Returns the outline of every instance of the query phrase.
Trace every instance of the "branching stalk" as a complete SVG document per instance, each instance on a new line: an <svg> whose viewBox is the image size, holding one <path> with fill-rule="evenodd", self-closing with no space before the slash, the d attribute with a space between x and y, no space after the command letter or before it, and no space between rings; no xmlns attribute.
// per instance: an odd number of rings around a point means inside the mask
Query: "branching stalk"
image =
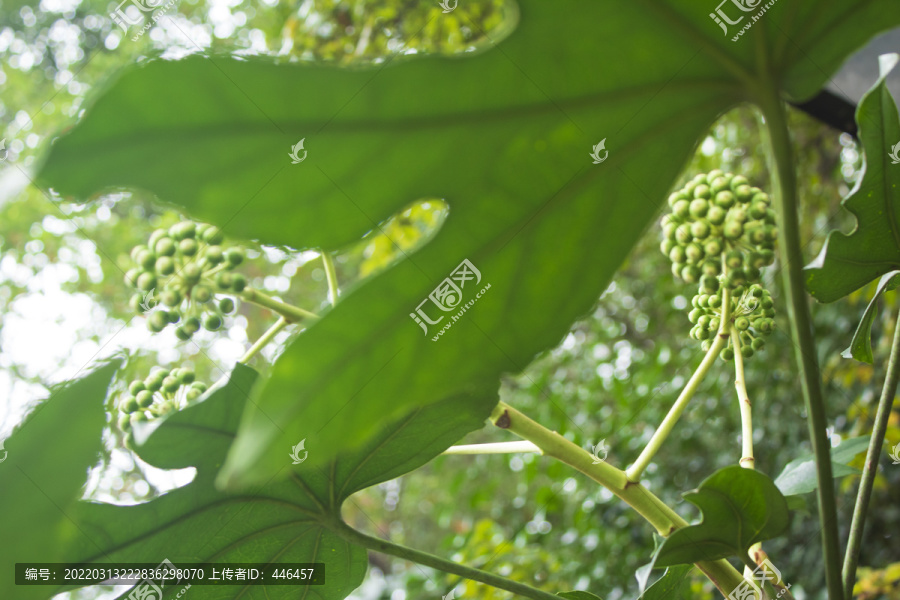
<svg viewBox="0 0 900 600"><path fill-rule="evenodd" d="M252 287L247 287L240 293L240 297L244 300L269 309L285 318L290 322L294 322L306 319L318 319L318 315L304 309L277 300Z"/></svg>
<svg viewBox="0 0 900 600"><path fill-rule="evenodd" d="M815 458L817 477L817 495L819 510L819 520L824 550L824 563L829 600L843 600L844 588L841 579L841 565L837 515L829 443L826 433L827 422L810 312L804 286L803 257L801 249L796 174L785 110L777 89L769 87L759 98L771 147L769 172L772 178L782 239L778 249L782 268L783 284L799 376L806 409L809 434Z"/></svg>
<svg viewBox="0 0 900 600"><path fill-rule="evenodd" d="M730 325L731 296L729 290L723 286L722 301L722 315L719 328L714 341L704 358L687 383L676 401L636 461L625 471L629 482L639 482L641 476L672 430L707 373L726 344L728 339L728 329Z"/></svg>
<svg viewBox="0 0 900 600"><path fill-rule="evenodd" d="M332 258L328 252L322 249L321 253L329 291L329 300L332 306L336 305L338 298L338 286L335 266Z"/></svg>
<svg viewBox="0 0 900 600"><path fill-rule="evenodd" d="M282 316L277 322L264 333L238 361L239 362L245 364L249 362L254 356L274 338L276 334L286 327L289 323L287 319Z"/></svg>
<svg viewBox="0 0 900 600"><path fill-rule="evenodd" d="M559 600L558 596L500 576L450 561L422 551L395 544L391 542L364 534L352 528L341 521L335 525L333 529L335 533L347 540L374 551L411 561L468 579L481 582L491 586L517 594L523 597L538 600Z"/></svg>
<svg viewBox="0 0 900 600"><path fill-rule="evenodd" d="M557 433L546 428L505 403L500 401L491 416L491 421L498 427L508 430L522 438L532 442L540 448L543 453L571 466L605 487L632 507L654 527L660 535L667 536L677 529L687 526L687 522L666 504L639 483L630 482L624 472L603 461L597 462L594 456ZM739 572L727 561L723 559L715 561L701 561L696 564L726 597L743 581Z"/></svg>
<svg viewBox="0 0 900 600"><path fill-rule="evenodd" d="M847 598L851 598L855 581L861 542L864 531L865 519L872 492L874 480L894 399L900 378L900 316L895 325L887 371L873 426L873 429L859 486L843 567L843 575L844 591Z"/></svg>
<svg viewBox="0 0 900 600"><path fill-rule="evenodd" d="M739 402L742 427L742 456L739 463L743 467L753 469L755 465L753 446L752 408L745 382L743 356L740 351L741 346L740 335L736 328L732 327L731 332L732 344L734 348L735 386Z"/></svg>

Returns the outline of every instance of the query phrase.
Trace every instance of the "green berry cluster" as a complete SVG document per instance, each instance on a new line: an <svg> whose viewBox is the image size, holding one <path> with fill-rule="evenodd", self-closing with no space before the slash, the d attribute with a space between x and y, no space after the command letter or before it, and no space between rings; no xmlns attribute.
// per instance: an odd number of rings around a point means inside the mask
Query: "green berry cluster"
<svg viewBox="0 0 900 600"><path fill-rule="evenodd" d="M769 196L756 187L751 187L745 177L715 170L707 174L699 174L682 189L671 194L668 201L672 212L663 218L663 239L660 250L672 260L672 273L688 283L699 283L701 293L716 294L722 284L731 289L759 282L761 268L774 262L774 247L777 236L775 217Z"/></svg>
<svg viewBox="0 0 900 600"><path fill-rule="evenodd" d="M738 332L741 344L739 350L744 358L751 358L755 351L761 350L765 344L764 337L774 331L774 303L769 292L759 284L753 284L745 290L741 286L735 290L742 294L731 297L731 315L733 326ZM722 294L697 294L692 301L693 308L688 316L693 325L690 334L693 339L702 340L703 350L708 350L712 339L718 332L722 312L721 307L723 299ZM722 359L728 361L733 360L735 350L729 337L728 345L719 353Z"/></svg>
<svg viewBox="0 0 900 600"><path fill-rule="evenodd" d="M119 411L118 424L122 431L128 432L134 423L148 420L152 417L157 417L182 408L189 402L196 400L207 390L206 384L195 380L195 372L187 368L179 368L168 370L157 367L144 380L137 379L130 382L127 393L120 400L118 404Z"/></svg>
<svg viewBox="0 0 900 600"><path fill-rule="evenodd" d="M721 359L732 360L736 351L748 358L765 345L764 337L774 330L774 305L768 291L760 284L762 268L774 263L777 235L776 218L769 196L758 188L750 186L746 177L715 170L707 174L698 174L682 189L671 194L668 201L671 212L663 217L661 250L672 262L673 274L692 284L698 284L698 292L693 298L689 318L692 324L691 337L701 341L704 350L708 350L721 325L725 289L729 290L731 326L739 333L740 348L734 349L730 336L727 347L720 352Z"/></svg>
<svg viewBox="0 0 900 600"><path fill-rule="evenodd" d="M227 296L214 302L216 293L237 294L243 291L247 284L245 276L231 271L243 262L245 255L241 247L222 248L224 238L221 231L213 226L183 220L169 228L154 230L146 245L138 245L131 251L131 257L137 266L127 272L125 282L137 290L130 300L131 307L140 315L159 302L166 308L150 312L147 319L148 327L152 332L160 332L169 324L178 324L175 331L180 340L187 341L202 327L213 332L223 326L223 316L235 310L235 301Z"/></svg>

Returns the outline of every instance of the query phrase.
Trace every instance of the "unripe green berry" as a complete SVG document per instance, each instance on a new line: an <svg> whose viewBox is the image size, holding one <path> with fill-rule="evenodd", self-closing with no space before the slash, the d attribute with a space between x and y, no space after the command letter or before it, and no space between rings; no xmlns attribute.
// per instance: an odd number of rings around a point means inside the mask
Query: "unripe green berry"
<svg viewBox="0 0 900 600"><path fill-rule="evenodd" d="M749 321L746 317L742 316L735 319L734 324L735 328L740 331L746 331L750 325Z"/></svg>
<svg viewBox="0 0 900 600"><path fill-rule="evenodd" d="M765 241L765 233L762 227L752 227L747 230L749 240L754 244L760 244Z"/></svg>
<svg viewBox="0 0 900 600"><path fill-rule="evenodd" d="M721 297L717 294L712 294L709 299L709 306L714 309L719 307L721 304Z"/></svg>
<svg viewBox="0 0 900 600"><path fill-rule="evenodd" d="M709 199L711 196L711 192L709 187L706 183L701 183L694 188L693 193L694 198L698 198Z"/></svg>
<svg viewBox="0 0 900 600"><path fill-rule="evenodd" d="M719 239L714 238L707 241L704 245L704 251L707 256L714 257L720 255L722 251L722 245Z"/></svg>
<svg viewBox="0 0 900 600"><path fill-rule="evenodd" d="M211 313L207 314L204 320L204 326L207 330L212 331L216 331L221 327L223 322L222 317L217 314Z"/></svg>
<svg viewBox="0 0 900 600"><path fill-rule="evenodd" d="M691 224L691 231L692 235L695 239L702 240L708 237L710 233L710 227L708 223L702 220L700 221L696 221Z"/></svg>
<svg viewBox="0 0 900 600"><path fill-rule="evenodd" d="M777 239L778 233L777 228L771 225L767 225L762 228L764 241L769 242L773 242Z"/></svg>
<svg viewBox="0 0 900 600"><path fill-rule="evenodd" d="M751 348L756 351L760 350L764 347L765 343L765 340L761 338L755 338L751 343Z"/></svg>
<svg viewBox="0 0 900 600"><path fill-rule="evenodd" d="M708 339L707 339L701 342L701 348L704 352L708 351L711 347L712 343L712 341Z"/></svg>
<svg viewBox="0 0 900 600"><path fill-rule="evenodd" d="M159 377L151 373L144 381L147 391L153 392L157 391L161 388L162 382L163 377Z"/></svg>
<svg viewBox="0 0 900 600"><path fill-rule="evenodd" d="M729 180L722 176L719 176L711 179L710 189L712 194L715 195L722 191L728 190L729 184Z"/></svg>
<svg viewBox="0 0 900 600"><path fill-rule="evenodd" d="M188 332L192 334L197 332L200 328L200 321L198 317L194 316L190 316L185 319L183 326Z"/></svg>
<svg viewBox="0 0 900 600"><path fill-rule="evenodd" d="M238 265L242 263L245 257L243 250L239 248L230 248L226 253L226 259L229 264L233 267Z"/></svg>
<svg viewBox="0 0 900 600"><path fill-rule="evenodd" d="M768 249L764 249L760 251L761 258L762 257L764 262L764 266L768 266L773 264L775 256L774 251Z"/></svg>
<svg viewBox="0 0 900 600"><path fill-rule="evenodd" d="M707 329L703 328L699 328L698 331L698 335L697 337L701 340L706 340L712 337L712 333Z"/></svg>
<svg viewBox="0 0 900 600"><path fill-rule="evenodd" d="M137 263L138 261L138 255L142 252L150 249L145 245L140 244L133 247L130 253L131 260Z"/></svg>
<svg viewBox="0 0 900 600"><path fill-rule="evenodd" d="M701 288L704 293L713 294L718 291L720 286L718 278L714 276L707 275L703 275L700 282Z"/></svg>
<svg viewBox="0 0 900 600"><path fill-rule="evenodd" d="M179 322L181 315L179 311L175 310L170 310L172 311L168 311L168 317L169 323L174 324Z"/></svg>
<svg viewBox="0 0 900 600"><path fill-rule="evenodd" d="M679 263L673 262L671 267L671 271L674 277L680 277L681 270L684 266L684 264L683 263Z"/></svg>
<svg viewBox="0 0 900 600"><path fill-rule="evenodd" d="M703 311L698 308L696 308L688 313L688 317L690 322L696 324L703 313Z"/></svg>
<svg viewBox="0 0 900 600"><path fill-rule="evenodd" d="M170 275L174 272L175 268L175 264L172 258L166 256L162 256L156 260L155 264L155 268L158 274L165 276Z"/></svg>
<svg viewBox="0 0 900 600"><path fill-rule="evenodd" d="M153 393L148 390L145 390L136 395L136 400L139 405L144 408L147 408L152 405L153 401Z"/></svg>
<svg viewBox="0 0 900 600"><path fill-rule="evenodd" d="M719 317L712 317L709 324L709 329L712 331L717 331L720 325L720 321Z"/></svg>
<svg viewBox="0 0 900 600"><path fill-rule="evenodd" d="M760 305L762 309L767 310L771 309L774 307L774 303L771 299L770 297L765 299L765 297L761 300Z"/></svg>
<svg viewBox="0 0 900 600"><path fill-rule="evenodd" d="M752 346L748 345L742 345L740 350L743 357L748 359L752 357L754 353Z"/></svg>
<svg viewBox="0 0 900 600"><path fill-rule="evenodd" d="M188 257L193 257L197 252L199 247L197 243L194 239L188 238L180 241L178 246L178 250L181 255Z"/></svg>
<svg viewBox="0 0 900 600"><path fill-rule="evenodd" d="M707 175L707 181L711 184L717 178L725 176L725 173L720 169L712 169Z"/></svg>
<svg viewBox="0 0 900 600"><path fill-rule="evenodd" d="M700 294L693 297L696 301L696 306L699 308L706 308L708 305L709 294Z"/></svg>
<svg viewBox="0 0 900 600"><path fill-rule="evenodd" d="M217 265L224 260L224 254L221 246L217 245L211 245L206 248L203 254L204 258L213 266Z"/></svg>
<svg viewBox="0 0 900 600"><path fill-rule="evenodd" d="M208 286L199 284L194 287L191 294L191 298L201 303L206 303L210 301L213 297L212 292Z"/></svg>
<svg viewBox="0 0 900 600"><path fill-rule="evenodd" d="M747 178L740 175L735 175L731 181L730 186L733 191L737 189L738 187L746 185L749 186L749 182Z"/></svg>
<svg viewBox="0 0 900 600"><path fill-rule="evenodd" d="M130 382L128 390L131 395L135 395L140 392L145 390L146 386L142 380L134 380Z"/></svg>
<svg viewBox="0 0 900 600"><path fill-rule="evenodd" d="M191 339L192 335L186 328L184 325L183 325L176 328L175 333L177 338L182 341L187 341Z"/></svg>
<svg viewBox="0 0 900 600"><path fill-rule="evenodd" d="M239 293L243 291L247 284L246 279L244 276L238 273L234 273L232 281L232 288L234 291Z"/></svg>
<svg viewBox="0 0 900 600"><path fill-rule="evenodd" d="M144 412L142 411L138 411L130 415L130 421L132 426L138 423L143 422L148 420Z"/></svg>
<svg viewBox="0 0 900 600"><path fill-rule="evenodd" d="M698 326L704 329L708 329L711 320L710 316L704 314L699 317L697 323Z"/></svg>
<svg viewBox="0 0 900 600"><path fill-rule="evenodd" d="M726 347L720 352L720 356L723 360L728 361L733 360L734 356L734 350L730 347Z"/></svg>
<svg viewBox="0 0 900 600"><path fill-rule="evenodd" d="M160 296L162 303L169 307L173 307L177 306L181 303L183 299L180 292L174 289L165 289Z"/></svg>
<svg viewBox="0 0 900 600"><path fill-rule="evenodd" d="M119 429L127 433L131 428L130 414L124 413L119 415L117 422Z"/></svg>
<svg viewBox="0 0 900 600"><path fill-rule="evenodd" d="M129 307L137 314L141 314L145 311L141 305L143 301L143 294L134 294L129 300Z"/></svg>
<svg viewBox="0 0 900 600"><path fill-rule="evenodd" d="M154 248L157 241L168 235L167 231L164 229L155 229L151 234L148 240L148 244L147 244L149 248Z"/></svg>
<svg viewBox="0 0 900 600"><path fill-rule="evenodd" d="M690 243L685 249L686 260L688 264L694 265L702 261L705 255L703 250L699 244L695 243Z"/></svg>
<svg viewBox="0 0 900 600"><path fill-rule="evenodd" d="M181 370L180 377L181 382L186 385L194 382L196 376L194 371L190 369L185 368Z"/></svg>
<svg viewBox="0 0 900 600"><path fill-rule="evenodd" d="M168 315L165 311L158 310L152 313L148 316L147 323L149 330L154 333L159 333L169 324Z"/></svg>
<svg viewBox="0 0 900 600"><path fill-rule="evenodd" d="M725 238L731 240L735 240L740 237L743 233L743 227L740 222L733 220L729 220L724 223L723 231Z"/></svg>
<svg viewBox="0 0 900 600"><path fill-rule="evenodd" d="M153 269L157 258L155 254L148 249L142 251L138 254L136 262L141 268L146 270Z"/></svg>
<svg viewBox="0 0 900 600"><path fill-rule="evenodd" d="M185 396L188 401L194 401L202 395L201 391L197 389L192 388L187 391Z"/></svg>
<svg viewBox="0 0 900 600"><path fill-rule="evenodd" d="M230 298L223 298L219 300L218 306L220 311L224 314L229 314L233 312L235 308L234 301Z"/></svg>
<svg viewBox="0 0 900 600"><path fill-rule="evenodd" d="M746 266L744 269L746 277L748 281L756 281L760 279L761 273L759 269L752 266Z"/></svg>
<svg viewBox="0 0 900 600"><path fill-rule="evenodd" d="M714 205L710 207L706 217L712 225L721 225L725 221L727 213L726 209L718 205Z"/></svg>
<svg viewBox="0 0 900 600"><path fill-rule="evenodd" d="M172 227L175 229L175 238L181 240L192 238L196 235L196 224L191 221L183 221Z"/></svg>
<svg viewBox="0 0 900 600"><path fill-rule="evenodd" d="M676 230L676 241L681 244L686 244L690 243L693 238L690 232L690 228L687 224L683 224L678 226Z"/></svg>
<svg viewBox="0 0 900 600"><path fill-rule="evenodd" d="M697 219L703 218L707 213L709 209L709 202L705 199L698 198L690 202L689 209L690 216L691 216Z"/></svg>
<svg viewBox="0 0 900 600"><path fill-rule="evenodd" d="M687 265L682 268L681 273L682 279L688 283L697 283L700 276L700 269L695 265Z"/></svg>
<svg viewBox="0 0 900 600"><path fill-rule="evenodd" d="M165 392L170 393L174 393L180 387L181 383L179 379L180 378L170 375L163 380L162 384L162 388Z"/></svg>
<svg viewBox="0 0 900 600"><path fill-rule="evenodd" d="M231 273L223 272L216 275L216 284L220 290L230 290L232 286L233 276Z"/></svg>
<svg viewBox="0 0 900 600"><path fill-rule="evenodd" d="M154 250L158 256L170 256L174 255L176 248L175 243L170 237L162 237L155 243Z"/></svg>
<svg viewBox="0 0 900 600"><path fill-rule="evenodd" d="M202 271L198 264L192 262L186 265L181 271L181 275L186 282L192 285L197 283L200 279L202 275Z"/></svg>
<svg viewBox="0 0 900 600"><path fill-rule="evenodd" d="M660 250L662 254L668 257L669 254L674 247L676 247L675 242L672 240L664 239L660 244Z"/></svg>
<svg viewBox="0 0 900 600"><path fill-rule="evenodd" d="M125 284L130 287L137 287L137 281L142 272L141 268L132 268L127 271L124 278Z"/></svg>
<svg viewBox="0 0 900 600"><path fill-rule="evenodd" d="M716 260L711 260L707 259L702 265L702 275L717 276L721 273L721 269L720 263ZM719 257L714 255L716 259Z"/></svg>
<svg viewBox="0 0 900 600"><path fill-rule="evenodd" d="M201 391L201 393L206 392L208 388L206 384L202 382L198 381L195 382L191 384L191 389L197 389Z"/></svg>
<svg viewBox="0 0 900 600"><path fill-rule="evenodd" d="M671 194L668 198L668 204L670 208L674 207L674 204L679 200L687 199L683 192L679 191Z"/></svg>
<svg viewBox="0 0 900 600"><path fill-rule="evenodd" d="M673 214L677 216L678 218L683 219L687 218L690 214L690 202L686 200L678 200L673 207Z"/></svg>
<svg viewBox="0 0 900 600"><path fill-rule="evenodd" d="M144 291L149 291L156 288L157 281L156 276L150 272L146 271L141 273L137 280L137 287Z"/></svg>
<svg viewBox="0 0 900 600"><path fill-rule="evenodd" d="M734 189L734 194L737 200L742 203L746 203L750 201L753 195L752 189L747 185L741 185Z"/></svg>
<svg viewBox="0 0 900 600"><path fill-rule="evenodd" d="M677 224L673 222L669 222L664 225L662 229L663 235L663 239L668 240L675 241L675 232L677 228Z"/></svg>
<svg viewBox="0 0 900 600"><path fill-rule="evenodd" d="M735 198L732 192L726 190L718 193L715 198L715 204L719 207L726 210L732 207L735 203Z"/></svg>
<svg viewBox="0 0 900 600"><path fill-rule="evenodd" d="M140 408L139 404L137 400L134 396L127 396L121 405L121 408L124 412L131 413L139 409Z"/></svg>
<svg viewBox="0 0 900 600"><path fill-rule="evenodd" d="M768 210L767 205L761 202L757 201L753 201L750 205L749 214L752 218L757 219L762 219L765 217Z"/></svg>
<svg viewBox="0 0 900 600"><path fill-rule="evenodd" d="M210 244L221 244L224 239L224 234L218 228L213 226L209 226L203 233L203 240Z"/></svg>

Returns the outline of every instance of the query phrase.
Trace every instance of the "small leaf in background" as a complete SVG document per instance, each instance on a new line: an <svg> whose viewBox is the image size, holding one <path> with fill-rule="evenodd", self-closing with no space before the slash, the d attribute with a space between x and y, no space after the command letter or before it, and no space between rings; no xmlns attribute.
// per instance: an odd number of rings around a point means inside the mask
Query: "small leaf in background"
<svg viewBox="0 0 900 600"><path fill-rule="evenodd" d="M867 307L853 336L850 347L841 354L845 358L852 358L872 365L874 360L871 342L871 332L877 306L877 302L884 292L896 289L900 282L900 271L892 271L882 277L874 295Z"/></svg>
<svg viewBox="0 0 900 600"><path fill-rule="evenodd" d="M684 498L697 506L702 512L702 522L674 531L663 543L656 556L655 566L668 566L693 563L703 560L715 560L732 556L743 556L754 543L781 535L789 525L789 513L785 499L772 480L764 474L735 465L720 469L701 483L699 489L684 494Z"/></svg>
<svg viewBox="0 0 900 600"><path fill-rule="evenodd" d="M71 515L77 527L66 548L66 562L159 562L166 558L178 566L179 562L324 562L327 585L312 590L320 600L342 600L362 582L367 566L367 550L350 543L333 531L341 518L341 505L352 493L416 469L469 432L481 428L496 402L496 391L466 401L454 398L414 411L383 429L357 452L343 455L322 467L292 466L289 445L283 449L283 466L289 477L235 495L215 488L215 478L234 437L249 394L259 377L252 368L238 363L226 384L209 391L201 401L159 421L136 451L148 464L169 469L195 467L198 473L192 482L143 504L123 506L93 502L80 502ZM297 589L290 586L255 587L252 596L272 600L292 600L298 597ZM217 600L228 600L247 597L241 586L229 586L215 590ZM318 450L307 444L310 454Z"/></svg>
<svg viewBox="0 0 900 600"><path fill-rule="evenodd" d="M96 464L102 445L102 431L105 425L104 404L109 384L120 363L114 360L84 377L52 390L50 398L37 407L3 444L8 454L0 466L0 566L0 598L47 598L47 588L15 586L12 575L15 562L56 562L59 558L60 537L75 528L69 518L73 504L81 495L90 468Z"/></svg>
<svg viewBox="0 0 900 600"><path fill-rule="evenodd" d="M841 204L857 217L857 227L849 236L835 230L829 233L826 243L817 258L805 268L807 289L820 302L832 302L843 297L884 274L900 269L900 164L893 164L891 156L892 148L900 142L900 121L896 105L885 83L889 69L883 69L882 76L861 100L856 113L856 120L865 156L865 170L856 187Z"/></svg>
<svg viewBox="0 0 900 600"><path fill-rule="evenodd" d="M812 454L806 454L788 463L776 479L775 484L784 496L788 497L805 494L814 491L817 487L817 478L815 466L815 460ZM858 473L859 469L847 465L859 454L866 451L869 441L869 436L861 436L854 438L843 440L838 446L831 448L832 471L835 478Z"/></svg>

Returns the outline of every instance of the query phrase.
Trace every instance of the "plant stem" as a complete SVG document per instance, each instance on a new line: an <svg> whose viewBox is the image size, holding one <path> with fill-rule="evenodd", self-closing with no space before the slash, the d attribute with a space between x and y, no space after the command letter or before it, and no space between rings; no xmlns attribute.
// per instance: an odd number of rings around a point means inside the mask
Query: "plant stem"
<svg viewBox="0 0 900 600"><path fill-rule="evenodd" d="M489 443L451 446L441 454L448 455L470 455L493 454L528 453L541 453L541 449L529 441L515 441L513 442Z"/></svg>
<svg viewBox="0 0 900 600"><path fill-rule="evenodd" d="M336 271L333 260L330 255L322 249L321 254L329 290L329 300L332 306L336 305L338 298L338 288Z"/></svg>
<svg viewBox="0 0 900 600"><path fill-rule="evenodd" d="M895 325L887 371L873 426L873 430L866 456L853 515L843 567L843 579L846 598L851 598L854 584L867 511L875 477L893 402L900 378L900 316Z"/></svg>
<svg viewBox="0 0 900 600"><path fill-rule="evenodd" d="M628 480L635 483L640 481L640 477L671 432L689 402L712 365L727 342L727 331L729 326L731 301L730 291L723 287L722 303L723 309L719 330L712 345L662 422L638 458L625 472Z"/></svg>
<svg viewBox="0 0 900 600"><path fill-rule="evenodd" d="M356 530L341 521L334 528L335 533L347 540L355 543L374 551L411 561L472 580L477 581L529 598L537 600L559 600L558 596L506 578L474 568L459 564L422 551L395 544L391 542L370 536Z"/></svg>
<svg viewBox="0 0 900 600"><path fill-rule="evenodd" d="M742 467L753 469L755 465L753 446L752 409L745 383L743 357L740 351L741 345L740 336L736 328L732 327L731 332L732 344L734 348L735 380L735 387L739 402L742 427L742 456L739 463Z"/></svg>
<svg viewBox="0 0 900 600"><path fill-rule="evenodd" d="M305 319L317 319L318 315L304 309L290 305L275 299L252 287L247 287L240 293L240 297L246 301L269 309L285 318L290 322L294 322Z"/></svg>
<svg viewBox="0 0 900 600"><path fill-rule="evenodd" d="M276 334L286 327L289 323L287 319L282 316L277 322L268 329L238 361L239 362L245 364L249 362L256 354L274 338Z"/></svg>
<svg viewBox="0 0 900 600"><path fill-rule="evenodd" d="M777 210L783 236L779 248L783 281L796 361L807 414L808 429L816 463L819 518L824 550L824 564L829 600L843 600L843 586L841 581L838 527L829 442L826 433L827 424L811 318L804 283L798 209L796 174L785 110L777 90L770 88L760 98L772 152L770 158L770 174L775 192Z"/></svg>
<svg viewBox="0 0 900 600"><path fill-rule="evenodd" d="M630 482L624 472L603 461L597 463L592 455L557 433L546 428L512 407L500 401L490 417L494 424L536 444L543 453L571 466L605 487L632 507L652 525L661 536L667 536L677 529L687 526L687 522L651 492L638 483ZM744 580L726 559L714 561L701 561L696 564L726 597Z"/></svg>

